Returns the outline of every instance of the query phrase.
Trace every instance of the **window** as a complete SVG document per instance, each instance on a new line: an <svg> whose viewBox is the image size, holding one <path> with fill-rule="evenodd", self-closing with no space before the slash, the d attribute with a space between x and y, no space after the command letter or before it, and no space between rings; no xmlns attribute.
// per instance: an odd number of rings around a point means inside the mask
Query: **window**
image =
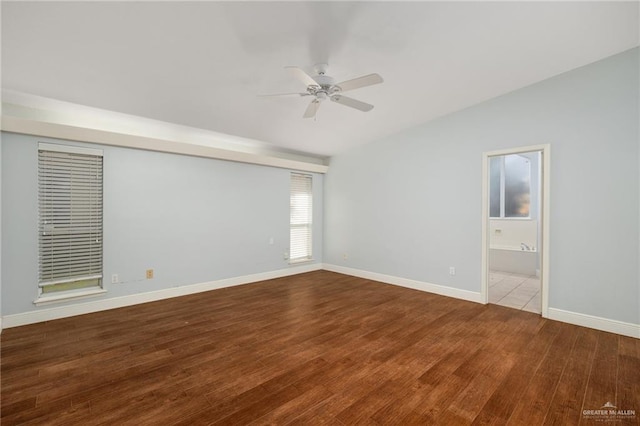
<svg viewBox="0 0 640 426"><path fill-rule="evenodd" d="M290 253L289 255L290 263L293 263L312 259L312 176L298 173L292 173L290 187Z"/></svg>
<svg viewBox="0 0 640 426"><path fill-rule="evenodd" d="M101 150L61 145L39 143L39 278L40 296L56 298L73 297L82 289L102 289L102 251L103 159Z"/></svg>
<svg viewBox="0 0 640 426"><path fill-rule="evenodd" d="M530 160L522 155L514 154L510 155L490 157L490 218L530 218L530 199L531 165Z"/></svg>

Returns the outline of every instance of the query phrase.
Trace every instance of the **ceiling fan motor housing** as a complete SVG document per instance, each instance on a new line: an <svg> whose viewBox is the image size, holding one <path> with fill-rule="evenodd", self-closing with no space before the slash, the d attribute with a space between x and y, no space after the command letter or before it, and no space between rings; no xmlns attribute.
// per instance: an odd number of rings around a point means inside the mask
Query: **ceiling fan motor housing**
<svg viewBox="0 0 640 426"><path fill-rule="evenodd" d="M325 88L329 88L335 84L335 80L331 77L326 75L318 75L313 77L313 79L317 82L320 87Z"/></svg>

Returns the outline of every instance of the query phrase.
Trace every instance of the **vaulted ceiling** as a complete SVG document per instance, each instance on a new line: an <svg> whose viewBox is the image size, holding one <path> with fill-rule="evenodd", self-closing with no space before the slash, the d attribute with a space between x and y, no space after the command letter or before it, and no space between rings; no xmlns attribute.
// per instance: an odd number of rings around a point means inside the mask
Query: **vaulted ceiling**
<svg viewBox="0 0 640 426"><path fill-rule="evenodd" d="M261 141L271 146L327 157L393 133L637 46L639 13L637 2L160 2L2 2L2 89L15 91ZM352 91L349 95L376 106L366 113L325 101L314 120L301 118L309 98L259 98L260 94L303 91L305 87L285 72L284 66L297 65L312 73L314 63L329 63L329 74L339 81L375 72L383 76L385 83Z"/></svg>

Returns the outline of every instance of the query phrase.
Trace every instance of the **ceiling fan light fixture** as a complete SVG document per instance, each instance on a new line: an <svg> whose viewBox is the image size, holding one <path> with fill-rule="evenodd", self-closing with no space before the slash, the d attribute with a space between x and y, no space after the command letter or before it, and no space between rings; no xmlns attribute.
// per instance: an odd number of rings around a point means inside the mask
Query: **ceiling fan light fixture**
<svg viewBox="0 0 640 426"><path fill-rule="evenodd" d="M315 97L308 106L302 118L311 118L315 116L321 102L327 99L339 104L365 112L369 111L373 109L373 105L348 97L340 95L342 92L378 84L383 82L382 76L375 74L371 74L345 81L336 84L334 79L326 74L328 64L316 64L314 67L317 75L313 77L306 73L303 69L293 66L289 66L285 67L293 77L297 79L306 86L306 92L298 94L301 96L313 96ZM283 94L289 96L292 94Z"/></svg>

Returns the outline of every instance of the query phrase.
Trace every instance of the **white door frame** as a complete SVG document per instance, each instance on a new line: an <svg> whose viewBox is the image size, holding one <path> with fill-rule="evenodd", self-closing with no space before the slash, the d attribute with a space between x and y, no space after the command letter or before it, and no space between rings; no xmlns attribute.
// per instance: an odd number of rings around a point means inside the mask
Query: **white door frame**
<svg viewBox="0 0 640 426"><path fill-rule="evenodd" d="M484 304L488 304L489 262L489 180L489 157L539 151L542 155L541 180L542 194L541 198L542 206L541 210L542 242L537 245L542 248L542 255L540 268L541 280L541 313L543 318L548 318L549 298L549 286L550 224L550 144L545 144L514 148L511 148L483 153L482 160L482 265L481 300Z"/></svg>

